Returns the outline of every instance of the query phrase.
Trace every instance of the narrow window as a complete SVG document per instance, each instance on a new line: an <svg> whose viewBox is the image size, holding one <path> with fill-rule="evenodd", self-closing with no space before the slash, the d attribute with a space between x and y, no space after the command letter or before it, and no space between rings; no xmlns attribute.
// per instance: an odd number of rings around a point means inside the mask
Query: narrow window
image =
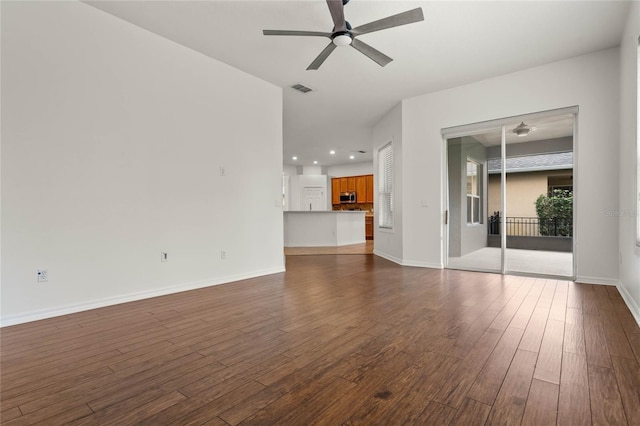
<svg viewBox="0 0 640 426"><path fill-rule="evenodd" d="M390 142L378 150L379 184L378 192L379 214L379 227L391 229L393 226L393 154L391 142Z"/></svg>
<svg viewBox="0 0 640 426"><path fill-rule="evenodd" d="M467 224L482 224L481 205L481 174L482 168L480 164L470 159L467 159L467 173L466 178L467 192Z"/></svg>

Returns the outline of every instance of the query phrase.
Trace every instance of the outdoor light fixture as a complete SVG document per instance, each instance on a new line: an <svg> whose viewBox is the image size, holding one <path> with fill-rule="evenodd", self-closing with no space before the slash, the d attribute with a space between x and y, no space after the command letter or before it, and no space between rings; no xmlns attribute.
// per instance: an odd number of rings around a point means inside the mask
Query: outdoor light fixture
<svg viewBox="0 0 640 426"><path fill-rule="evenodd" d="M528 126L523 123L525 122L521 122L517 127L513 129L513 133L514 133L519 137L524 137L528 135L531 130L534 130Z"/></svg>

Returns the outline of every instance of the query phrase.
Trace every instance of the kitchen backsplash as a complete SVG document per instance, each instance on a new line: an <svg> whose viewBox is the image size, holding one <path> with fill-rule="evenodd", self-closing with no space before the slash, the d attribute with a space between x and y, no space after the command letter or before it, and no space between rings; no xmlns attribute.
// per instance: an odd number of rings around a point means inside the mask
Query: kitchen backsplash
<svg viewBox="0 0 640 426"><path fill-rule="evenodd" d="M357 203L355 204L347 204L335 205L333 206L333 210L356 210L369 211L373 211L374 205L373 207L373 203Z"/></svg>

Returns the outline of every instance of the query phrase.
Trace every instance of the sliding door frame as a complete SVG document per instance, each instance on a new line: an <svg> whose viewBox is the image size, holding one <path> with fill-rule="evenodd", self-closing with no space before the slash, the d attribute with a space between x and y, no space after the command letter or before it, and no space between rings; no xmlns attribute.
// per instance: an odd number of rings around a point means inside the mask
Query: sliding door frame
<svg viewBox="0 0 640 426"><path fill-rule="evenodd" d="M443 146L442 170L444 218L442 225L443 244L441 245L444 268L451 268L448 264L449 256L450 212L448 164L448 139L473 135L494 129L501 128L501 183L500 187L501 197L501 209L505 218L507 201L506 194L506 125L518 121L525 121L559 115L572 114L573 118L573 139L572 143L573 159L573 223L572 252L572 277L559 277L560 278L575 280L577 273L577 258L578 254L577 243L578 234L577 230L578 160L578 106L568 107L508 117L441 129L441 134ZM501 220L501 261L500 274L505 274L540 277L549 275L521 272L508 270L506 263L506 220ZM495 272L493 271L480 271L484 272Z"/></svg>

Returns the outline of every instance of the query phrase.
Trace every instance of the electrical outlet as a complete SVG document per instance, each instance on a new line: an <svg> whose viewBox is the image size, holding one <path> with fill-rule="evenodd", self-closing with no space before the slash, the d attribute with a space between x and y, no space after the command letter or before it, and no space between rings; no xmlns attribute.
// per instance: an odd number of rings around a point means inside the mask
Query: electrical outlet
<svg viewBox="0 0 640 426"><path fill-rule="evenodd" d="M48 270L44 269L38 269L37 272L37 282L48 282Z"/></svg>
<svg viewBox="0 0 640 426"><path fill-rule="evenodd" d="M161 262L168 262L168 253L166 252L161 252Z"/></svg>
<svg viewBox="0 0 640 426"><path fill-rule="evenodd" d="M226 251L222 250L221 249L220 256L221 260L225 260L226 258Z"/></svg>
<svg viewBox="0 0 640 426"><path fill-rule="evenodd" d="M219 169L220 176L226 176L226 171L224 166L220 166Z"/></svg>

